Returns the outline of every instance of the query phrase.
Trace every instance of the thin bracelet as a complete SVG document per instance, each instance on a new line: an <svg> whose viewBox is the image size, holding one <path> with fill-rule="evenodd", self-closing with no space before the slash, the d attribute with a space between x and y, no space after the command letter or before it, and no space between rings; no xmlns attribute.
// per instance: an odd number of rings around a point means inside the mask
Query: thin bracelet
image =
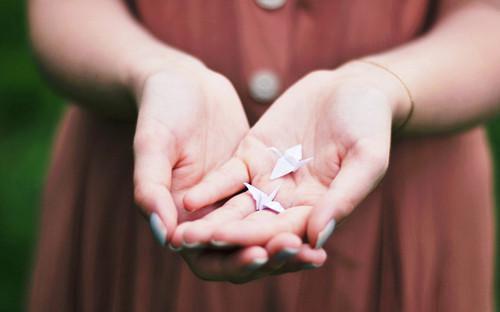
<svg viewBox="0 0 500 312"><path fill-rule="evenodd" d="M377 67L389 73L399 81L406 91L407 94L410 101L410 108L406 118L405 119L401 124L395 131L399 131L403 130L410 120L413 114L415 105L412 95L408 87L404 81L394 72L390 69L385 66L373 61L365 59L358 59L357 61L372 65Z"/></svg>

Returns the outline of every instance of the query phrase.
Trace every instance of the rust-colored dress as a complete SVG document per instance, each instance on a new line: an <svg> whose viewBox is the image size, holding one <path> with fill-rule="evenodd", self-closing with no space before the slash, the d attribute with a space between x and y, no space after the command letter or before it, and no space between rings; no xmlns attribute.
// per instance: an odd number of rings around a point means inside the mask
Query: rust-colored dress
<svg viewBox="0 0 500 312"><path fill-rule="evenodd" d="M31 311L378 311L492 311L493 233L491 172L489 153L483 129L473 129L461 134L399 141L393 145L390 168L381 185L369 196L345 225L337 230L326 246L330 258L322 269L269 278L243 285L200 281L194 276L178 255L160 248L154 241L148 226L133 203L132 186L133 157L132 152L133 124L113 122L72 106L66 114L59 131L44 196L40 237L33 275L29 306ZM424 32L432 22L439 3L429 0L289 0L285 1L263 0L136 0L132 9L145 28L165 42L199 57L210 67L224 74L234 83L252 122L265 111L271 101L258 102L253 99L249 84L256 72L264 69L272 72L279 80L279 92L313 69L333 68L350 59L390 48L408 41Z"/></svg>

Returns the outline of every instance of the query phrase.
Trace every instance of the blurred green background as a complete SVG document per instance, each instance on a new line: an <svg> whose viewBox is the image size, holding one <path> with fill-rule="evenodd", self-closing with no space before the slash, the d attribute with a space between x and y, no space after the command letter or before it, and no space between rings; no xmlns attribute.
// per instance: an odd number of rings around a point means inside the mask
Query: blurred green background
<svg viewBox="0 0 500 312"><path fill-rule="evenodd" d="M37 72L31 56L27 39L27 29L25 19L25 1L17 0L0 0L0 7L0 311L18 311L23 309L33 256L37 230L38 206L46 167L49 160L51 142L60 116L63 109L62 101L46 87ZM492 143L492 150L496 160L496 164L500 164L500 121L494 121L489 124L489 131ZM497 269L496 298L500 297L499 274ZM500 166L496 165L496 173L497 181L500 177ZM498 195L500 190L498 182L496 188ZM500 202L497 198L497 207Z"/></svg>

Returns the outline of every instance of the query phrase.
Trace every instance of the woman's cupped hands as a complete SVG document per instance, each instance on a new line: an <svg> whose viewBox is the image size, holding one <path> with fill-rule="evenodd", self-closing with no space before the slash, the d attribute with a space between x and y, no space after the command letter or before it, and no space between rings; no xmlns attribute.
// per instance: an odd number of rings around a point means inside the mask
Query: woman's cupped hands
<svg viewBox="0 0 500 312"><path fill-rule="evenodd" d="M349 63L337 69L312 72L291 86L276 100L254 126L250 129L238 94L228 79L196 62L186 62L155 71L145 76L135 94L139 110L134 144L135 161L134 178L136 202L150 222L154 234L160 243L179 253L197 276L203 279L242 283L265 276L321 267L328 258L323 246L333 231L377 185L388 167L392 127L404 119L409 106L398 82L381 70L364 63ZM244 183L248 185L253 191L247 191ZM284 210L271 209L277 205Z"/></svg>

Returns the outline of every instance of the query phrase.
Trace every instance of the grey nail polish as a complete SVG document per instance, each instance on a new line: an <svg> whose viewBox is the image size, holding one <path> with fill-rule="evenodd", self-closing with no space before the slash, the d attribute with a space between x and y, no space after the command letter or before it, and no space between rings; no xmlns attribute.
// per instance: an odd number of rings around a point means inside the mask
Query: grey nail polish
<svg viewBox="0 0 500 312"><path fill-rule="evenodd" d="M156 213L152 213L150 216L150 227L153 234L156 240L163 246L165 246L167 239L167 231L165 226L160 218Z"/></svg>
<svg viewBox="0 0 500 312"><path fill-rule="evenodd" d="M184 242L183 241L182 246L186 248L193 249L198 248L202 246L202 244L198 242L190 243Z"/></svg>
<svg viewBox="0 0 500 312"><path fill-rule="evenodd" d="M318 237L315 247L317 249L318 249L322 248L325 243L334 231L336 223L334 219L333 219L329 221L329 222L319 234Z"/></svg>
<svg viewBox="0 0 500 312"><path fill-rule="evenodd" d="M302 266L303 269L307 270L320 268L321 266L322 265L318 265L313 263L307 263Z"/></svg>
<svg viewBox="0 0 500 312"><path fill-rule="evenodd" d="M298 249L290 248L284 248L284 249L274 256L274 259L279 262L283 261L297 254L299 251Z"/></svg>
<svg viewBox="0 0 500 312"><path fill-rule="evenodd" d="M265 265L268 261L268 259L266 258L256 258L258 259L254 259L247 267L248 270L251 271L257 270L259 268Z"/></svg>
<svg viewBox="0 0 500 312"><path fill-rule="evenodd" d="M176 252L178 252L182 250L183 249L182 245L181 247L176 247L171 244L169 244L168 247L171 251Z"/></svg>
<svg viewBox="0 0 500 312"><path fill-rule="evenodd" d="M231 247L232 245L226 242L214 240L211 240L210 244L211 243L214 247L223 248L227 247Z"/></svg>

